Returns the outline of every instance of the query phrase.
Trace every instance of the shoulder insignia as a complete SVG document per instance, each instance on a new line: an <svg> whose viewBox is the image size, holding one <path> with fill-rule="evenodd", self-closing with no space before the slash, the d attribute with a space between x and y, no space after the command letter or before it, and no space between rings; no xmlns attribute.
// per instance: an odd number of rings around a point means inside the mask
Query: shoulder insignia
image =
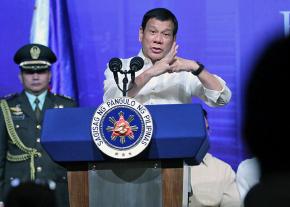
<svg viewBox="0 0 290 207"><path fill-rule="evenodd" d="M2 97L0 97L0 101L1 100L3 99L8 100L18 95L18 93L13 93L6 95Z"/></svg>
<svg viewBox="0 0 290 207"><path fill-rule="evenodd" d="M74 98L64 95L62 95L54 93L53 95L56 97L71 101L73 101L74 103L75 99Z"/></svg>
<svg viewBox="0 0 290 207"><path fill-rule="evenodd" d="M74 100L74 98L64 95L54 93L53 95L56 96L61 97L67 99Z"/></svg>
<svg viewBox="0 0 290 207"><path fill-rule="evenodd" d="M54 107L55 108L64 108L64 106L63 105L59 105L55 104Z"/></svg>

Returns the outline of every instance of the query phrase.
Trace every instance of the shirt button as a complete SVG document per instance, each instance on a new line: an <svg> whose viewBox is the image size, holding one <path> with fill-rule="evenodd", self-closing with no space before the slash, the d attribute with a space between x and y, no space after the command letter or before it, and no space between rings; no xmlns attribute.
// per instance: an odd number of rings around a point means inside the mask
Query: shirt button
<svg viewBox="0 0 290 207"><path fill-rule="evenodd" d="M15 187L19 186L20 182L20 179L16 178L15 179L11 177L10 180L11 180L10 183L11 186Z"/></svg>
<svg viewBox="0 0 290 207"><path fill-rule="evenodd" d="M49 187L51 190L55 190L56 188L56 183L54 181L50 180L48 182Z"/></svg>
<svg viewBox="0 0 290 207"><path fill-rule="evenodd" d="M37 137L36 142L40 143L40 138L38 138Z"/></svg>
<svg viewBox="0 0 290 207"><path fill-rule="evenodd" d="M41 129L41 125L37 125L36 127L37 129Z"/></svg>
<svg viewBox="0 0 290 207"><path fill-rule="evenodd" d="M42 171L42 167L39 166L35 169L37 169L37 172L41 172Z"/></svg>

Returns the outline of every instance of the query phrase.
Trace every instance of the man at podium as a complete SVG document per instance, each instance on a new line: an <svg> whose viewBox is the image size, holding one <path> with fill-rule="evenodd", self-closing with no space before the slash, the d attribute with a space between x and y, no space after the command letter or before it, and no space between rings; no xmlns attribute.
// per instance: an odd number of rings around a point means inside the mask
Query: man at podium
<svg viewBox="0 0 290 207"><path fill-rule="evenodd" d="M144 67L136 72L136 78L131 79L127 96L135 98L139 102L146 105L159 104L186 104L191 103L193 97L200 97L208 106L221 106L226 104L230 101L231 95L231 91L226 85L225 81L216 75L210 73L202 64L195 60L185 59L177 56L177 52L178 46L176 42L176 36L178 28L178 23L174 14L166 8L156 8L147 12L143 17L142 23L139 32L139 40L142 44L142 48L138 54L144 61ZM116 73L111 73L110 63L105 72L106 79L104 82L104 92L103 101L122 96L122 92L116 85ZM132 70L130 62L132 58L122 60L123 67L119 73L124 74L122 71L128 71ZM233 189L231 193L235 198L229 198L239 203L239 198L237 189ZM191 197L192 202L189 204L195 206L198 202L193 201L197 196L199 199L200 194ZM219 162L215 166L222 166L219 168L224 169L224 165ZM199 171L200 167L195 169ZM230 183L230 180L225 181ZM207 158L210 159L208 154Z"/></svg>
<svg viewBox="0 0 290 207"><path fill-rule="evenodd" d="M139 32L139 40L142 44L142 48L138 54L144 61L144 65L142 69L136 72L136 76L135 81L130 83L129 87L128 96L134 98L139 102L143 104L168 104L191 103L192 97L196 96L204 100L207 105L212 106L221 106L226 104L230 101L231 95L231 91L226 85L225 81L219 77L210 73L203 65L195 60L185 59L177 56L177 52L178 46L176 42L176 36L178 28L178 22L174 14L166 8L156 8L147 12L143 17L142 23ZM108 67L105 72L104 91L103 101L122 96L122 92L116 86L114 79L115 74L113 75ZM132 58L122 60L123 66L121 73L125 70L130 72L129 63Z"/></svg>
<svg viewBox="0 0 290 207"><path fill-rule="evenodd" d="M139 32L139 40L142 44L142 48L138 54L144 61L144 67L136 72L136 78L131 78L128 92L128 96L134 98L139 102L146 105L159 104L186 104L191 103L193 97L200 97L208 106L221 106L226 104L230 101L231 95L231 91L226 85L225 81L216 75L212 74L200 63L194 60L185 59L177 56L177 52L178 46L176 42L176 36L178 28L178 23L174 14L166 8L156 8L147 12L143 17L142 23ZM117 76L108 63L108 67L105 72L106 79L104 82L104 92L103 101L122 96L122 92L115 84ZM132 70L130 61L134 58L122 59L123 67L120 72L122 74L126 71ZM237 196L237 203L239 203L238 191L234 188L233 197ZM198 204L192 201L190 205ZM223 169L223 164L219 164L219 166ZM201 168L196 168L197 172Z"/></svg>

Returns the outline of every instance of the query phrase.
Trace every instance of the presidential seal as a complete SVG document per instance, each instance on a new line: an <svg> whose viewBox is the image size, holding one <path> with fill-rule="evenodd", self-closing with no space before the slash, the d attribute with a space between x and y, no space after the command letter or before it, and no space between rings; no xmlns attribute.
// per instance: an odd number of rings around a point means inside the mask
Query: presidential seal
<svg viewBox="0 0 290 207"><path fill-rule="evenodd" d="M134 157L141 153L149 144L153 133L153 124L151 115L145 106L139 103L134 99L126 97L121 97L119 98L110 99L98 107L92 119L91 130L92 137L97 147L105 154L111 157L119 159L125 159Z"/></svg>

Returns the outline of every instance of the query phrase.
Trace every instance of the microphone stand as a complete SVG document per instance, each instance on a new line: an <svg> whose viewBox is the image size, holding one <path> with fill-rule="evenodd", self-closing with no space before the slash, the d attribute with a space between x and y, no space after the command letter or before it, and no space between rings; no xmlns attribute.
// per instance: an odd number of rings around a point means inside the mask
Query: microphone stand
<svg viewBox="0 0 290 207"><path fill-rule="evenodd" d="M118 84L117 85L120 91L121 89L123 97L126 97L127 96L127 92L133 88L133 84L135 79L135 72L133 75L129 70L129 73L131 73L131 77L132 85L131 87L127 89L127 86L129 81L128 80L128 76L127 78L128 71L126 70L122 71L118 71L122 74L124 74L124 77L122 81L123 85L122 89L120 88Z"/></svg>
<svg viewBox="0 0 290 207"><path fill-rule="evenodd" d="M123 87L122 94L123 92L123 97L126 97L127 91L128 78L127 77L127 71L126 70L123 72L124 76L122 83L123 81Z"/></svg>

